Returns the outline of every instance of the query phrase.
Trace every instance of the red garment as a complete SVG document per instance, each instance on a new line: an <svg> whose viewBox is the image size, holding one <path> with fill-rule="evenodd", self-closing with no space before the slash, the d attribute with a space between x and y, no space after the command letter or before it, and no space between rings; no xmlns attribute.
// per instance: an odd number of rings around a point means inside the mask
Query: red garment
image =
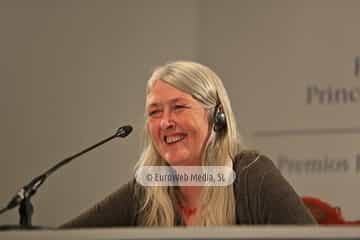
<svg viewBox="0 0 360 240"><path fill-rule="evenodd" d="M360 221L346 221L343 217L341 213L341 209L338 207L334 207L327 203L317 198L311 197L302 197L303 201L319 224L327 225L342 224L360 224Z"/></svg>
<svg viewBox="0 0 360 240"><path fill-rule="evenodd" d="M195 214L197 210L197 208L189 208L185 207L181 204L179 203L178 205L181 212L183 216L185 216L187 220L190 216L191 216Z"/></svg>

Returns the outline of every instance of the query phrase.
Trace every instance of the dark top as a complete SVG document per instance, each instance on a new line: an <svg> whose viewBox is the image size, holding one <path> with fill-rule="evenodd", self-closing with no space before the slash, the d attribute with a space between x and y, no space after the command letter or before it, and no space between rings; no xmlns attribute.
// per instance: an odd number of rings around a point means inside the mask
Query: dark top
<svg viewBox="0 0 360 240"><path fill-rule="evenodd" d="M236 223L241 225L256 224L313 224L317 223L294 190L281 174L271 160L266 157L255 152L245 151L236 156L234 163L234 170L236 174L236 178L234 184L233 183L236 202ZM90 209L74 219L61 226L63 228L111 227L130 226L134 226L139 225L137 210L139 208L141 196L141 191L138 191L138 185L134 180L126 184ZM175 220L177 225L182 225L181 217L177 215Z"/></svg>

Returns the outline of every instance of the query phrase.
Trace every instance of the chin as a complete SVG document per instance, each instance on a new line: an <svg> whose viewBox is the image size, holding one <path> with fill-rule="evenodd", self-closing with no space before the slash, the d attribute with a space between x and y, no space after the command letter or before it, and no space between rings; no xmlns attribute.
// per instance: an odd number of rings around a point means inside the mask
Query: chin
<svg viewBox="0 0 360 240"><path fill-rule="evenodd" d="M167 161L169 165L173 166L177 166L188 165L186 160L185 159L173 158L169 158L165 160Z"/></svg>
<svg viewBox="0 0 360 240"><path fill-rule="evenodd" d="M183 153L180 157L179 154L173 155L168 153L164 155L164 159L169 163L167 164L174 166L189 165L189 161L187 157L186 156L185 158Z"/></svg>

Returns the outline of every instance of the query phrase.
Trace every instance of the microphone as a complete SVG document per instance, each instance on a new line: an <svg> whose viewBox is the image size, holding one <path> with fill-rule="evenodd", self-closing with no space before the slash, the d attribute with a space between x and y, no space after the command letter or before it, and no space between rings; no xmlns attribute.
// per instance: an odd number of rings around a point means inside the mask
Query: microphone
<svg viewBox="0 0 360 240"><path fill-rule="evenodd" d="M19 205L21 206L19 210L20 214L20 225L27 227L31 226L31 217L33 210L30 198L35 194L38 189L44 182L48 177L58 169L68 163L74 159L99 146L117 137L123 138L127 136L131 133L133 128L129 125L125 125L117 129L117 131L111 136L71 156L62 160L42 174L36 177L27 184L22 187L13 197L6 206L2 209L0 209L0 214L1 214Z"/></svg>
<svg viewBox="0 0 360 240"><path fill-rule="evenodd" d="M127 136L131 133L132 129L133 129L132 126L128 125L124 125L126 126L123 126L119 128L118 129L116 132L117 137L123 137L123 138Z"/></svg>

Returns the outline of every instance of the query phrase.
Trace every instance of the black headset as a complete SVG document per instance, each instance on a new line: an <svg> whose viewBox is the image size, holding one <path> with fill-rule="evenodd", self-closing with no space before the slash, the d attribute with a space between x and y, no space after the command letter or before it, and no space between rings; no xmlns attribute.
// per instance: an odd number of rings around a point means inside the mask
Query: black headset
<svg viewBox="0 0 360 240"><path fill-rule="evenodd" d="M214 126L213 128L215 132L219 132L224 129L225 130L227 126L225 113L224 112L220 103L218 103L215 108L214 113L213 120L214 118Z"/></svg>

